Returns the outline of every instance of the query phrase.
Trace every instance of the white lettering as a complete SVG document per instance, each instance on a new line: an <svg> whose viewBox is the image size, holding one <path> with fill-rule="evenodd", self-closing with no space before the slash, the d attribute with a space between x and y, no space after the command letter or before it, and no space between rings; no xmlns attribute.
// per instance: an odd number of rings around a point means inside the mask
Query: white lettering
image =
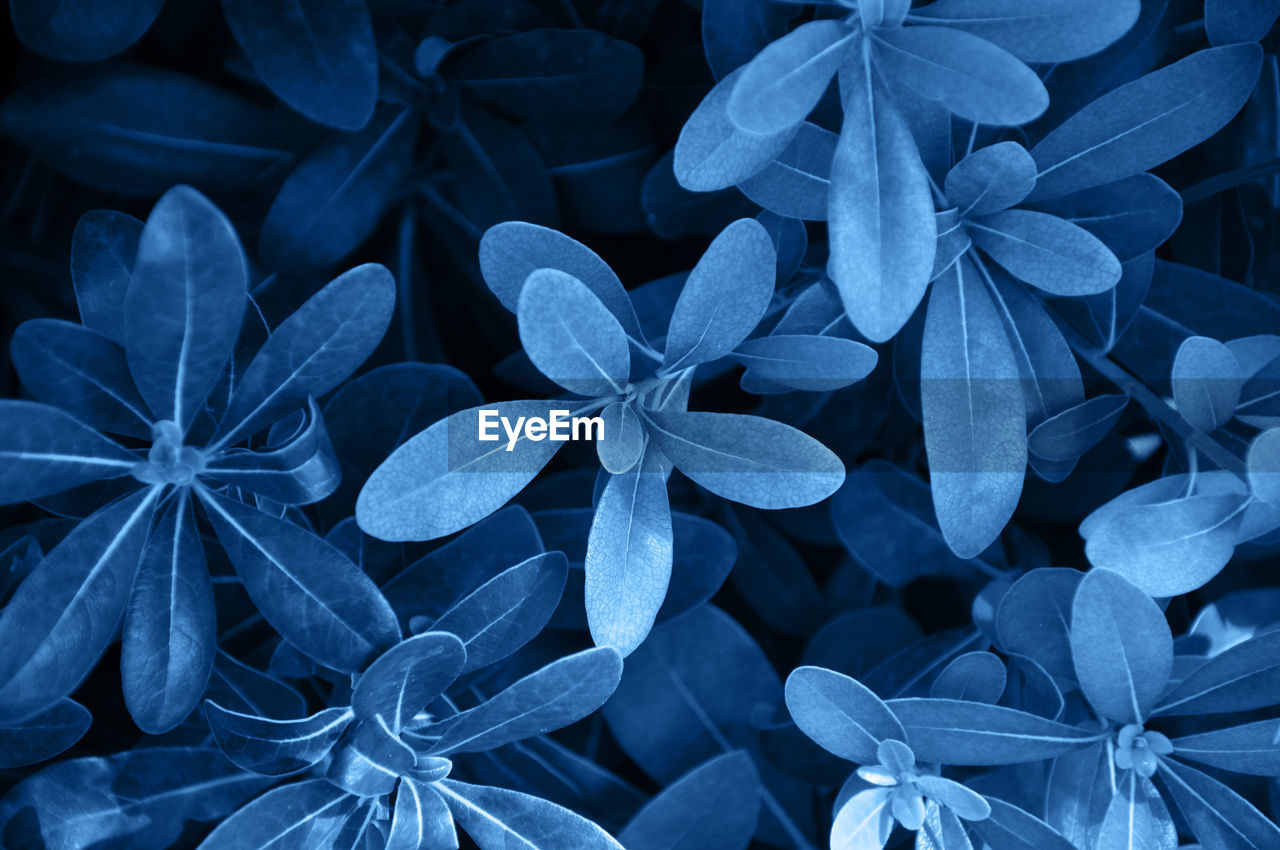
<svg viewBox="0 0 1280 850"><path fill-rule="evenodd" d="M481 441L500 441L500 436L496 433L489 433L490 429L495 429L499 427L499 423L497 419L499 415L497 410L489 409L483 409L479 411L479 434L478 439Z"/></svg>
<svg viewBox="0 0 1280 850"><path fill-rule="evenodd" d="M552 410L549 422L550 430L549 436L552 441L568 441L570 437L569 429L570 425L569 417L570 411L566 410Z"/></svg>
<svg viewBox="0 0 1280 850"><path fill-rule="evenodd" d="M573 440L602 440L604 436L604 421L602 417L574 417L573 422ZM595 433L592 437L592 427L596 428ZM580 426L582 430L582 435L578 434Z"/></svg>
<svg viewBox="0 0 1280 850"><path fill-rule="evenodd" d="M521 416L517 420L513 429L510 420L506 417L501 417L501 422L508 437L508 443L506 449L509 452L513 450L515 445L519 438L520 431L525 421L526 417Z"/></svg>
<svg viewBox="0 0 1280 850"><path fill-rule="evenodd" d="M541 441L546 438L548 425L547 420L540 417L529 417L525 425L525 437L531 441Z"/></svg>
<svg viewBox="0 0 1280 850"><path fill-rule="evenodd" d="M604 421L602 417L572 417L569 410L551 410L549 418L519 416L514 423L494 409L481 409L478 418L478 440L488 442L498 441L502 439L497 432L499 425L506 434L506 451L513 451L517 442L522 438L537 442L549 439L557 442L585 440L600 440L604 438Z"/></svg>

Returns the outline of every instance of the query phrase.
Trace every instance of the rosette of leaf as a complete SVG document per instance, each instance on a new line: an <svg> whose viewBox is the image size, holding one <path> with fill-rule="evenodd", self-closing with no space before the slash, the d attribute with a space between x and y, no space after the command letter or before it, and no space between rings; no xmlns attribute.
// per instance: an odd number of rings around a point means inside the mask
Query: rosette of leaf
<svg viewBox="0 0 1280 850"><path fill-rule="evenodd" d="M628 654L646 637L666 594L672 566L672 523L665 485L673 467L715 495L757 508L780 509L814 504L832 494L845 478L842 461L820 443L788 425L758 416L687 410L694 370L729 356L739 357L781 382L826 378L827 387L853 384L873 369L877 356L869 347L848 339L804 337L793 347L782 337L747 340L767 311L774 291L775 249L764 226L747 218L730 225L713 241L683 285L659 351L645 337L628 294L610 268L588 248L561 234L527 223L507 223L489 230L481 244L481 269L500 302L516 312L523 348L537 369L580 400L510 401L486 406L512 421L570 407L574 417L599 412L604 434L595 444L605 474L586 553L586 608L593 639ZM480 406L448 417L403 444L373 473L357 500L356 518L364 532L384 540L425 540L451 534L490 514L525 487L564 443L514 438L509 446L478 441Z"/></svg>
<svg viewBox="0 0 1280 850"><path fill-rule="evenodd" d="M31 499L54 510L87 516L21 581L0 617L0 637L7 649L0 667L0 720L40 727L42 712L72 691L88 674L123 622L122 675L125 701L137 725L151 733L169 730L190 713L204 691L216 653L214 599L195 508L198 503L248 595L279 634L334 668L355 671L396 640L394 615L375 587L349 560L288 515L291 507L320 500L338 486L338 470L316 401L357 368L381 339L393 310L395 287L387 270L373 264L356 268L331 281L267 336L247 294L248 269L237 235L221 212L193 189L177 186L160 199L145 225L126 216L91 214L81 223L73 250L73 273L83 324L38 319L21 326L12 342L13 360L26 387L39 401L0 401L0 490L6 503ZM271 427L267 442L246 447L246 440Z"/></svg>
<svg viewBox="0 0 1280 850"><path fill-rule="evenodd" d="M1204 846L1264 848L1280 842L1280 830L1246 798L1253 795L1243 777L1280 775L1280 722L1272 717L1280 696L1275 677L1277 633L1247 631L1217 642L1210 626L1175 642L1162 610L1143 592L1120 574L1096 569L1083 575L1071 569L1040 569L1017 580L999 602L995 624L1003 649L1039 664L1067 697L1057 715L1073 719L1073 730L1098 730L1071 750L1058 753L1048 775L1046 820L1079 847L1177 846L1177 831L1167 803L1173 803L1182 814L1182 822ZM1194 654L1206 634L1212 642L1209 655ZM1211 775L1187 762L1210 767ZM1026 741L1028 753L1041 745Z"/></svg>
<svg viewBox="0 0 1280 850"><path fill-rule="evenodd" d="M949 143L951 114L977 125L1014 126L1035 120L1049 105L1049 94L1027 62L1065 62L1100 51L1127 31L1138 17L1138 1L1066 3L1055 0L998 4L944 0L914 10L906 0L869 3L820 2L817 20L810 20L769 44L745 65L722 78L687 122L675 151L674 172L683 187L700 192L740 184L751 198L777 193L770 184L784 171L793 188L807 182L782 214L829 220L831 243L829 273L856 328L873 341L886 341L897 333L922 300L936 260L934 205L927 166L930 146ZM838 77L842 125L838 139L804 120L824 98L833 77ZM726 16L709 9L703 12L705 26Z"/></svg>
<svg viewBox="0 0 1280 850"><path fill-rule="evenodd" d="M596 711L615 690L622 670L621 656L610 647L587 650L552 661L491 696L480 696L486 681L477 674L519 649L540 630L553 613L564 585L566 566L561 552L540 554L497 575L429 621L430 628L391 647L355 676L349 693L337 688L334 705L301 720L277 720L206 703L206 714L219 748L241 768L267 776L296 776L300 780L274 789L227 818L200 846L205 850L264 846L313 850L332 847L457 848L456 822L484 850L515 846L620 847L602 828L566 808L524 792L459 781L453 760L481 754L561 728Z"/></svg>

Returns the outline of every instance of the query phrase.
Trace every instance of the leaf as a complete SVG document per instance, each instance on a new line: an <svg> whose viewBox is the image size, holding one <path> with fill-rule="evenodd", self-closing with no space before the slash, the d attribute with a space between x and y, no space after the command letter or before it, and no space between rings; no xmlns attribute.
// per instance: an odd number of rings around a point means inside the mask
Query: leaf
<svg viewBox="0 0 1280 850"><path fill-rule="evenodd" d="M352 710L339 707L329 708L305 718L285 720L264 718L229 710L212 701L206 701L204 713L217 745L224 755L239 767L265 776L281 776L299 771L315 764L329 754L352 720Z"/></svg>
<svg viewBox="0 0 1280 850"><path fill-rule="evenodd" d="M906 733L901 724L883 701L858 681L842 674L818 667L803 666L796 669L787 677L785 691L787 708L801 730L828 751L846 760L861 764L875 764L878 744L885 740L906 740Z"/></svg>
<svg viewBox="0 0 1280 850"><path fill-rule="evenodd" d="M890 789L874 788L856 794L839 807L833 822L830 837L831 850L879 850L885 846L895 825L890 803L894 795Z"/></svg>
<svg viewBox="0 0 1280 850"><path fill-rule="evenodd" d="M144 224L130 215L108 210L92 210L79 217L72 237L71 252L71 274L81 321L84 326L120 344L124 337L123 303L134 263L138 241Z"/></svg>
<svg viewBox="0 0 1280 850"><path fill-rule="evenodd" d="M546 416L563 401L511 401L463 410L439 421L401 445L372 474L361 491L356 504L356 518L364 532L385 541L427 540L452 534L495 512L539 473L563 443L558 441L517 439L511 452L506 450L505 437L495 444L479 441L480 410L492 410L514 423L525 417Z"/></svg>
<svg viewBox="0 0 1280 850"><path fill-rule="evenodd" d="M433 630L407 639L393 646L373 661L357 680L351 696L352 711L359 720L369 722L381 715L393 734L398 734L402 728L439 695L463 672L467 657L466 646L460 637L442 630Z"/></svg>
<svg viewBox="0 0 1280 850"><path fill-rule="evenodd" d="M1280 428L1273 428L1262 432L1251 442L1246 458L1247 474L1253 497L1273 506L1280 506L1280 446Z"/></svg>
<svg viewBox="0 0 1280 850"><path fill-rule="evenodd" d="M179 186L165 193L152 209L139 241L136 261L125 299L125 352L134 381L157 419L173 421L184 432L205 401L234 348L247 295L248 275L246 260L235 231L225 216L205 197L189 187Z"/></svg>
<svg viewBox="0 0 1280 850"><path fill-rule="evenodd" d="M646 804L618 834L619 840L628 850L746 850L756 829L760 806L758 773L749 755L740 750L710 759L671 784ZM708 819L707 812L716 812L716 817Z"/></svg>
<svg viewBox="0 0 1280 850"><path fill-rule="evenodd" d="M733 414L643 410L650 436L667 458L688 477L717 495L758 508L777 509L815 504L835 492L844 480L844 468L838 457L816 440L789 426L761 417Z"/></svg>
<svg viewBox="0 0 1280 850"><path fill-rule="evenodd" d="M236 768L213 748L151 746L104 757L81 758L63 761L30 775L0 801L0 832L13 850L81 850L108 845L154 848L170 846L182 835L185 821L214 821L235 811L237 807L269 785L271 781Z"/></svg>
<svg viewBox="0 0 1280 850"><path fill-rule="evenodd" d="M1137 770L1128 770L1117 779L1118 790L1112 799L1102 823L1096 846L1100 850L1172 850L1178 845L1176 828L1158 793L1149 780L1140 776Z"/></svg>
<svg viewBox="0 0 1280 850"><path fill-rule="evenodd" d="M269 445L258 451L247 449L224 450L210 460L204 471L206 476L241 488L258 496L281 504L300 505L316 502L333 493L339 482L341 474L323 417L314 398L308 398L305 413L299 411L301 422L291 433L288 426L292 420L280 419L269 433ZM277 429L285 432L287 442L277 446Z"/></svg>
<svg viewBox="0 0 1280 850"><path fill-rule="evenodd" d="M357 130L364 126L372 115L378 92L378 69L377 52L369 12L363 0L346 0L336 3L299 0L279 5L266 6L249 0L222 0L222 10L233 35L260 79L285 103L317 122L346 130Z"/></svg>
<svg viewBox="0 0 1280 850"><path fill-rule="evenodd" d="M302 850L306 848L324 848L334 841L346 820L361 804L361 800L324 779L310 779L276 788L259 797L222 822L200 845L201 850Z"/></svg>
<svg viewBox="0 0 1280 850"><path fill-rule="evenodd" d="M921 372L921 394L924 429L934 507L942 533L954 553L963 558L976 556L1000 534L1016 506L1021 492L1026 459L1025 410L1017 364L1000 319L970 260L963 258L934 284L925 320Z"/></svg>
<svg viewBox="0 0 1280 850"><path fill-rule="evenodd" d="M873 342L883 342L893 337L916 309L930 280L936 249L936 222L928 178L909 127L880 79L871 73L870 49L865 47L842 65L840 82L844 121L832 164L828 219L831 237L831 256L826 270L836 285L852 323Z"/></svg>
<svg viewBox="0 0 1280 850"><path fill-rule="evenodd" d="M995 655L989 652L969 652L959 656L944 668L931 685L930 696L934 698L965 700L993 704L999 701L1005 690L1007 673L1004 663Z"/></svg>
<svg viewBox="0 0 1280 850"><path fill-rule="evenodd" d="M998 799L988 796L986 800L991 808L991 814L984 820L972 822L969 827L994 850L1069 850L1073 845L1047 824L1018 807Z"/></svg>
<svg viewBox="0 0 1280 850"><path fill-rule="evenodd" d="M851 35L849 25L832 19L807 22L766 47L748 63L734 86L727 105L728 116L738 127L757 133L778 132L799 124L818 103L849 48Z"/></svg>
<svg viewBox="0 0 1280 850"><path fill-rule="evenodd" d="M567 566L563 553L550 552L534 556L500 573L460 600L440 616L432 626L433 630L448 632L462 640L467 654L461 673L478 670L506 658L536 636L551 617L562 596L567 576Z"/></svg>
<svg viewBox="0 0 1280 850"><path fill-rule="evenodd" d="M208 685L216 651L216 625L214 597L203 549L187 493L183 492L171 506L164 508L142 553L125 618L122 637L121 672L125 702L135 723L148 734L167 732L184 720L195 708Z"/></svg>
<svg viewBox="0 0 1280 850"><path fill-rule="evenodd" d="M0 721L19 721L39 713L75 689L88 674L114 636L124 612L160 490L154 488L135 492L106 506L76 526L43 560L18 588L0 615L0 644L7 648L0 662Z"/></svg>
<svg viewBox="0 0 1280 850"><path fill-rule="evenodd" d="M432 785L418 782L411 777L403 777L398 787L393 818L386 844L385 850L417 850L421 847L439 848L443 850L457 850L458 844L457 832L450 812L442 796Z"/></svg>
<svg viewBox="0 0 1280 850"><path fill-rule="evenodd" d="M8 769L31 765L53 758L71 747L83 737L92 723L92 714L82 705L67 697L56 702L45 711L19 723L0 725L0 767Z"/></svg>
<svg viewBox="0 0 1280 850"><path fill-rule="evenodd" d="M1103 569L1095 569L1086 574L1078 588L1073 602L1070 632L1072 655L1081 690L1098 713L1118 723L1141 724L1148 718L1168 683L1173 667L1173 639L1163 612L1144 592L1121 576Z"/></svg>
<svg viewBox="0 0 1280 850"><path fill-rule="evenodd" d="M1215 339L1193 335L1182 342L1174 361L1171 380L1174 402L1179 412L1186 421L1202 432L1212 432L1226 423L1234 414L1240 399L1243 382L1239 363L1231 350Z"/></svg>
<svg viewBox="0 0 1280 850"><path fill-rule="evenodd" d="M976 244L1015 277L1033 285L1051 295L1074 297L1095 294L1111 289L1121 278L1121 264L1102 242L1083 228L1054 216L1029 210L1013 209L982 216L968 223L968 231Z"/></svg>
<svg viewBox="0 0 1280 850"><path fill-rule="evenodd" d="M37 498L101 479L123 475L134 467L138 457L57 408L28 401L2 400L0 407L0 503L17 503Z"/></svg>
<svg viewBox="0 0 1280 850"><path fill-rule="evenodd" d="M887 704L906 730L908 741L919 762L938 762L951 765L997 765L1036 761L1057 756L1088 745L1097 738L1087 731L1014 709L983 703L948 699L909 698L888 700Z"/></svg>
<svg viewBox="0 0 1280 850"><path fill-rule="evenodd" d="M1035 164L1025 148L1015 142L1002 142L977 150L961 159L947 174L944 185L947 201L961 209L961 216L986 215L1004 210L1021 202L1034 187L1036 178Z"/></svg>
<svg viewBox="0 0 1280 850"><path fill-rule="evenodd" d="M1051 461L1063 461L1074 460L1092 448L1114 429L1128 405L1129 397L1124 394L1105 394L1087 400L1064 410L1037 425L1028 436L1028 448L1031 453Z"/></svg>
<svg viewBox="0 0 1280 850"><path fill-rule="evenodd" d="M378 652L395 644L400 634L394 613L374 583L333 547L309 531L202 488L198 493L215 531L247 593L268 622L291 644L322 664L344 672L360 671Z"/></svg>
<svg viewBox="0 0 1280 850"><path fill-rule="evenodd" d="M878 357L874 349L859 342L838 337L793 334L779 334L748 340L735 349L732 356L747 367L750 377L775 382L792 389L819 392L843 388L867 377L876 366Z"/></svg>
<svg viewBox="0 0 1280 850"><path fill-rule="evenodd" d="M644 452L646 437L643 426L633 402L616 401L606 405L599 414L603 424L603 435L595 441L597 453L602 467L610 473L621 474L629 471L639 463Z"/></svg>
<svg viewBox="0 0 1280 850"><path fill-rule="evenodd" d="M12 0L10 8L14 31L23 46L48 58L64 62L95 62L122 52L136 42L149 28L163 6L163 0L144 0L123 5L111 3L81 2L72 4L43 2L39 0Z"/></svg>
<svg viewBox="0 0 1280 850"><path fill-rule="evenodd" d="M605 122L626 110L641 89L645 58L635 45L588 29L560 29L547 27L489 39L465 50L445 67L445 75L466 96L520 120L536 117L555 122Z"/></svg>
<svg viewBox="0 0 1280 850"><path fill-rule="evenodd" d="M1137 19L1140 7L1138 0L983 0L940 0L925 7L910 12L912 18L963 30L993 43L1025 61L1033 63L1053 63L1074 60L1097 53L1124 35Z"/></svg>
<svg viewBox="0 0 1280 850"><path fill-rule="evenodd" d="M538 269L529 275L521 289L517 310L521 342L528 356L542 373L570 391L589 398L622 393L628 382L630 371L630 356L627 337L621 326L595 294L576 278L554 269Z"/></svg>
<svg viewBox="0 0 1280 850"><path fill-rule="evenodd" d="M1170 159L1214 135L1241 109L1254 87L1260 70L1260 50L1254 45L1241 44L1203 50L1106 93L1089 104L1043 138L1031 151L1039 170L1037 184L1030 197L1034 200L1056 197L1138 174Z"/></svg>
<svg viewBox="0 0 1280 850"><path fill-rule="evenodd" d="M667 594L673 563L673 531L665 477L648 457L643 456L633 471L610 476L597 504L588 540L585 562L585 598L587 619L593 641L599 646L613 646L625 658L646 638Z"/></svg>
<svg viewBox="0 0 1280 850"><path fill-rule="evenodd" d="M814 622L821 618L822 597L810 567L792 544L768 519L746 508L728 508L723 515L737 544L738 560L730 577L731 584L746 606L771 628L788 635L807 635Z"/></svg>
<svg viewBox="0 0 1280 850"><path fill-rule="evenodd" d="M1205 28L1211 44L1218 46L1250 41L1261 41L1271 28L1280 12L1280 6L1273 0L1236 0L1227 3L1222 0L1205 0Z"/></svg>
<svg viewBox="0 0 1280 850"><path fill-rule="evenodd" d="M89 73L56 74L37 79L6 98L0 110L0 128L19 145L62 174L95 187L132 196L158 196L177 183L187 183L209 190L237 191L253 188L274 168L281 166L292 156L274 137L265 106L196 78L165 69L126 63L102 66Z"/></svg>
<svg viewBox="0 0 1280 850"><path fill-rule="evenodd" d="M1239 712L1274 705L1280 694L1280 632L1267 632L1227 648L1191 671L1166 694L1154 712L1160 715L1185 716Z"/></svg>
<svg viewBox="0 0 1280 850"><path fill-rule="evenodd" d="M1042 568L1031 571L1014 582L998 604L996 621L1000 644L1007 652L1023 654L1036 661L1051 675L1060 680L1074 681L1075 669L1072 659L1070 629L1072 606L1082 575L1075 570L1060 568Z"/></svg>
<svg viewBox="0 0 1280 850"><path fill-rule="evenodd" d="M739 219L724 229L705 251L686 281L672 313L666 339L662 370L667 374L699 364L713 361L730 353L754 330L763 317L773 294L776 260L776 253L767 231L755 219Z"/></svg>
<svg viewBox="0 0 1280 850"><path fill-rule="evenodd" d="M592 713L606 701L616 688L622 671L621 656L612 647L601 647L580 652L555 661L526 676L476 707L445 719L429 729L440 737L425 750L432 755L487 751L506 744L566 726Z"/></svg>
<svg viewBox="0 0 1280 850"><path fill-rule="evenodd" d="M386 210L403 191L412 163L413 147L419 127L411 110L376 114L364 128L353 134L337 134L322 143L293 169L276 194L262 224L258 247L265 263L281 271L299 271L327 267L349 255L371 234Z"/></svg>
<svg viewBox="0 0 1280 850"><path fill-rule="evenodd" d="M469 238L471 233L505 221L519 219L555 226L560 218L553 180L546 161L522 129L483 109L463 103L461 120L453 121L443 139L445 166L450 174L450 194L443 200L461 214Z"/></svg>
<svg viewBox="0 0 1280 850"><path fill-rule="evenodd" d="M786 143L765 165L739 181L739 188L752 201L780 216L810 220L825 220L828 216L831 169L839 136L807 121L802 122ZM765 150L773 150L777 143L768 146ZM682 184L689 188L697 188L689 185L682 179ZM727 79L719 85L728 85L731 81Z"/></svg>
<svg viewBox="0 0 1280 850"><path fill-rule="evenodd" d="M1280 838L1280 830L1247 801L1223 784L1201 772L1172 760L1162 760L1160 764L1165 787L1193 832L1204 846L1258 850L1274 845Z"/></svg>
<svg viewBox="0 0 1280 850"><path fill-rule="evenodd" d="M1218 730L1185 736L1173 739L1174 751L1178 756L1232 772L1263 776L1280 776L1280 743L1277 738L1280 728L1280 721L1265 720Z"/></svg>
<svg viewBox="0 0 1280 850"><path fill-rule="evenodd" d="M1141 173L1110 183L1032 204L1031 209L1055 216L1077 225L1094 235L1124 264L1162 245L1177 229L1182 219L1182 199L1168 184L1151 174Z"/></svg>
<svg viewBox="0 0 1280 850"><path fill-rule="evenodd" d="M434 785L446 802L458 823L475 841L482 850L505 850L509 848L527 848L533 850L545 848L573 847L585 850L620 850L621 846L600 827L567 809L533 796L501 788L472 785L446 779Z"/></svg>
<svg viewBox="0 0 1280 850"><path fill-rule="evenodd" d="M261 429L311 396L320 397L347 378L374 350L389 324L395 303L395 282L384 266L367 263L343 273L305 302L271 334L249 365L238 386L219 431L217 445L231 444Z"/></svg>

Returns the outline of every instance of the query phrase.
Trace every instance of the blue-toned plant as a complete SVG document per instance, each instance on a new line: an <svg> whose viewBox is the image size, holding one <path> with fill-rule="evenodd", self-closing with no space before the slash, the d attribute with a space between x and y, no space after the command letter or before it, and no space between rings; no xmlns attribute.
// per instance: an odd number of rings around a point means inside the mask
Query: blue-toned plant
<svg viewBox="0 0 1280 850"><path fill-rule="evenodd" d="M673 466L716 495L757 508L776 509L811 505L836 491L845 476L840 460L818 442L790 426L758 416L687 411L690 386L697 367L735 355L769 381L848 385L867 375L877 360L871 348L847 339L809 335L748 338L764 316L774 292L775 250L766 229L754 220L741 220L729 226L707 249L680 291L659 351L645 338L629 296L608 266L586 247L556 232L526 223L507 223L489 231L481 245L481 265L490 288L517 317L524 350L538 370L578 398L574 401L510 401L453 414L403 444L373 473L357 500L356 518L364 532L385 540L426 540L450 534L490 514L523 488L552 458L563 443L511 434L494 447L480 440L481 411L487 408L516 423L570 405L574 417L600 412L604 433L595 446L605 472L586 553L586 603L589 625L596 642L630 652L644 640L665 597L672 564L672 527L666 480Z"/></svg>
<svg viewBox="0 0 1280 850"><path fill-rule="evenodd" d="M123 215L87 217L77 232L73 269L83 325L40 319L21 326L11 345L13 362L36 401L0 401L0 489L7 504L32 499L73 515L86 515L20 583L0 616L0 637L8 648L0 668L0 720L39 727L91 670L123 622L121 666L125 700L137 725L151 733L165 732L186 718L204 691L215 655L215 604L194 505L199 504L246 592L277 631L330 667L353 672L396 640L394 616L372 582L332 547L287 515L290 507L320 500L338 485L338 471L316 402L362 363L382 337L393 310L395 286L388 272L378 265L361 266L333 280L268 335L248 296L248 267L236 233L224 216L198 192L179 186L160 199L145 226ZM266 441L249 442L270 427Z"/></svg>

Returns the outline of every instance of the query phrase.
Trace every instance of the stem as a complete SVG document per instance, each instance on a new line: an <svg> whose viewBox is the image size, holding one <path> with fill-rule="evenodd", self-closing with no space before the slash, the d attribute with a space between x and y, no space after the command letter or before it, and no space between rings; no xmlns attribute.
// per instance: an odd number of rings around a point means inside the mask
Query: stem
<svg viewBox="0 0 1280 850"><path fill-rule="evenodd" d="M1280 158L1273 158L1236 169L1207 179L1180 192L1184 204L1202 200L1232 188L1247 184L1280 172Z"/></svg>

